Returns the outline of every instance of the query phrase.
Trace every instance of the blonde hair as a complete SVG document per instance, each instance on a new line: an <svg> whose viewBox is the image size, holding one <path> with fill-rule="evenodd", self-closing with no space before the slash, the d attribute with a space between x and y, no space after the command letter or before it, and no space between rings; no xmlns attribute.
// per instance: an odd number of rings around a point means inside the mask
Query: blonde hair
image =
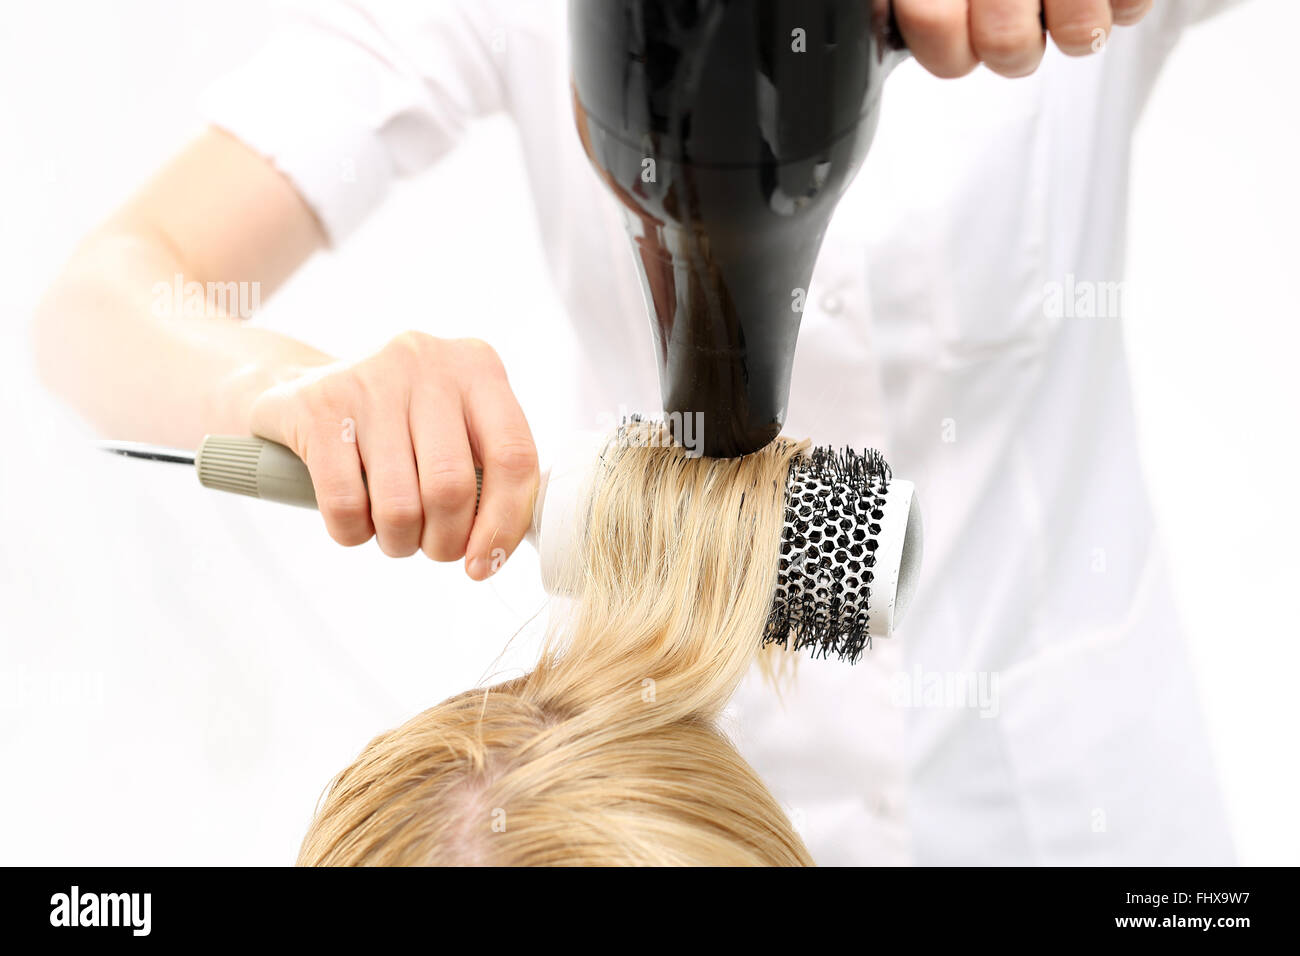
<svg viewBox="0 0 1300 956"><path fill-rule="evenodd" d="M730 460L694 459L666 440L661 426L637 422L623 427L606 448L594 480L567 612L558 614L536 668L522 677L453 697L376 739L334 780L301 847L301 865L683 865L812 865L812 860L781 807L717 726L717 719L757 653L775 590L787 471L806 445L780 439L754 455Z"/></svg>

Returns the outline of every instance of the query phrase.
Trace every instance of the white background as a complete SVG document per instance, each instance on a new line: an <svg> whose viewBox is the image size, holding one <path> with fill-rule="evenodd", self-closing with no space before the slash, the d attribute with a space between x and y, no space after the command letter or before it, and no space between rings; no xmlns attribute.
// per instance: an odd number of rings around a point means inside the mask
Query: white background
<svg viewBox="0 0 1300 956"><path fill-rule="evenodd" d="M9 4L0 42L0 400L5 422L0 491L0 864L290 863L320 791L372 736L452 693L528 664L544 602L532 553L523 549L490 584L471 585L455 566L385 559L373 545L348 551L330 544L314 514L202 492L187 471L112 459L88 449L88 431L35 385L28 341L31 307L75 241L196 129L195 99L207 83L257 49L274 16L258 0ZM1300 581L1300 508L1295 491L1300 235L1300 84L1293 73L1300 12L1293 0L1257 0L1189 34L1166 70L1139 133L1135 157L1130 272L1144 306L1129 325L1145 462L1166 539L1242 861L1300 864L1295 694L1300 655L1294 598ZM256 319L338 354L359 354L407 328L487 338L500 350L543 449L567 430L568 331L546 276L515 137L505 120L489 121L435 171L408 185L338 253L315 259Z"/></svg>

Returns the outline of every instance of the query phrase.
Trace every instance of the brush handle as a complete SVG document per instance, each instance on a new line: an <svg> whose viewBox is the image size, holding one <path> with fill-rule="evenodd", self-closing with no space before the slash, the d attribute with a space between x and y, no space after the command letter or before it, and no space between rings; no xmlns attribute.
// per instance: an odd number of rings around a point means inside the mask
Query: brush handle
<svg viewBox="0 0 1300 956"><path fill-rule="evenodd" d="M200 483L209 488L302 507L317 509L316 496L310 473L305 463L286 447L277 443L256 437L208 435L204 438L195 456L195 464ZM476 468L476 477L479 493L482 485L482 472Z"/></svg>
<svg viewBox="0 0 1300 956"><path fill-rule="evenodd" d="M209 488L313 509L317 507L315 491L307 465L286 447L277 443L254 437L207 435L196 452L195 464L200 483Z"/></svg>

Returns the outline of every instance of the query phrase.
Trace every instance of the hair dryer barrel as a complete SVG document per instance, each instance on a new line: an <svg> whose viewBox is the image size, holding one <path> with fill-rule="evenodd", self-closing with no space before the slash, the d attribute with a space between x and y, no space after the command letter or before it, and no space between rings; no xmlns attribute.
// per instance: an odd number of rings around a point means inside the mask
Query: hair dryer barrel
<svg viewBox="0 0 1300 956"><path fill-rule="evenodd" d="M894 58L888 54L887 21L861 0L570 0L574 108L580 135L591 161L622 204L650 311L664 408L680 442L690 427L705 454L724 458L754 452L776 437L782 427L803 303L830 216L865 155L875 128L880 88Z"/></svg>

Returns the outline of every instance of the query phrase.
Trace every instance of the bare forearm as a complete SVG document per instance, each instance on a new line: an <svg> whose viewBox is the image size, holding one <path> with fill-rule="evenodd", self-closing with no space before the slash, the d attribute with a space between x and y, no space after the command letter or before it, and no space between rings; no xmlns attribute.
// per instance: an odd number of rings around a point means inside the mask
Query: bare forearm
<svg viewBox="0 0 1300 956"><path fill-rule="evenodd" d="M532 434L496 352L483 341L438 339L416 332L403 333L374 355L344 363L282 335L245 323L245 288L263 300L326 243L325 231L306 201L274 165L225 133L209 128L154 174L139 192L83 243L39 305L34 332L44 380L104 432L118 438L189 447L208 433L251 433L287 446L307 464L328 532L343 545L358 545L376 536L385 553L400 557L420 551L439 561L465 560L467 573L478 581L495 572L530 527L539 475ZM224 302L207 300L216 287L223 288ZM190 309L190 288L197 290L198 309Z"/></svg>
<svg viewBox="0 0 1300 956"><path fill-rule="evenodd" d="M123 233L104 232L88 238L47 293L38 310L35 328L38 361L44 381L103 432L117 438L193 447L205 433L248 433L251 401L269 387L308 368L329 364L333 359L307 345L271 331L250 326L236 316L206 306L199 316L177 308L171 291L178 276L206 287L203 277L186 274L186 266L165 243Z"/></svg>

